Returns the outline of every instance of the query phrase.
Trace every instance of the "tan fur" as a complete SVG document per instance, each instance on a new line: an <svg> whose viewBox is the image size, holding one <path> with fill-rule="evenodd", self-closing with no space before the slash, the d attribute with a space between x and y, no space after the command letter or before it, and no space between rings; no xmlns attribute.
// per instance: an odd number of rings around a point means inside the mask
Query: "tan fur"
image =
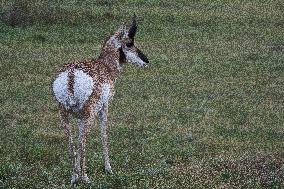
<svg viewBox="0 0 284 189"><path fill-rule="evenodd" d="M58 73L56 79L61 74L61 79L53 80L53 85L57 80L57 86L52 90L56 89L58 95L63 101L59 100L59 109L61 124L62 128L63 128L68 139L68 146L69 154L73 168L73 173L71 183L74 184L79 180L79 176L85 182L90 182L86 172L86 164L85 151L87 136L90 129L90 126L96 116L99 116L99 124L101 129L101 133L103 146L103 151L105 162L105 170L110 173L112 172L109 160L108 149L107 121L109 100L111 100L114 94L114 84L121 71L121 66L127 62L124 52L130 51L134 54L131 55L131 60L134 60L136 55L140 63L144 64L148 63L148 60L142 52L133 45L130 47L126 47L126 43L134 42L134 38L129 39L126 31L119 29L116 33L107 38L101 49L101 53L98 59L91 59L79 61L74 61L64 65ZM74 97L75 74L75 70L85 73L80 75L87 75L86 78L91 78L93 84L90 85L84 84L89 80L84 78L84 83L79 83L83 86L91 86L91 91L87 88L89 90L82 90L91 92L81 108L74 108L76 106L70 98ZM71 115L75 115L78 119L79 137L79 144L77 152L73 143L72 134L70 123L70 119ZM107 85L107 103L101 100L103 87ZM66 100L70 100L70 107L64 104ZM132 32L136 25L136 21L134 20L132 25ZM138 54L146 60L144 63L143 60L139 59ZM53 94L56 100L56 95L53 90ZM97 105L100 100L102 104ZM99 107L97 111L95 107ZM66 90L66 84L67 86L67 93Z"/></svg>

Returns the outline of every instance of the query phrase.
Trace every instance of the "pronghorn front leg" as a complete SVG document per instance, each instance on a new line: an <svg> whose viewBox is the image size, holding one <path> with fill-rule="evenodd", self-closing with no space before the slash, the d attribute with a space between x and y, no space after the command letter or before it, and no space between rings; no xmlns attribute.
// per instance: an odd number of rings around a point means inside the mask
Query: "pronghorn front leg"
<svg viewBox="0 0 284 189"><path fill-rule="evenodd" d="M107 121L108 109L108 105L109 104L105 103L102 108L99 112L99 123L101 131L101 137L103 146L103 150L105 165L105 171L108 173L112 173L112 171L111 166L109 161L108 146L107 126Z"/></svg>
<svg viewBox="0 0 284 189"><path fill-rule="evenodd" d="M78 175L76 175L75 170L76 155L75 154L75 147L73 143L72 132L71 133L70 119L70 115L68 111L62 107L61 106L59 114L60 113L61 126L64 130L65 134L68 139L68 145L69 157L71 162L71 166L73 171L72 179L71 180L71 184L73 184L77 182L78 180Z"/></svg>

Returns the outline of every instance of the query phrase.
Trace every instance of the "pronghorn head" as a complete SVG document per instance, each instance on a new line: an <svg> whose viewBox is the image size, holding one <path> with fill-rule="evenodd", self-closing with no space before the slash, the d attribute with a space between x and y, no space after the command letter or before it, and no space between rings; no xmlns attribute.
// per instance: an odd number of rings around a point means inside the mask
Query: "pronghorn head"
<svg viewBox="0 0 284 189"><path fill-rule="evenodd" d="M147 57L134 45L134 40L137 29L136 16L134 15L132 19L132 23L128 31L124 27L124 34L122 40L122 44L121 48L127 62L135 64L139 66L145 66L149 61Z"/></svg>
<svg viewBox="0 0 284 189"><path fill-rule="evenodd" d="M119 52L120 56L120 62L121 64L126 63L130 63L135 64L139 66L146 66L149 61L147 57L134 45L134 40L137 29L136 18L135 14L132 19L132 23L128 31L124 25L124 24L120 26L118 30L112 35L106 41L104 46L106 46L114 48Z"/></svg>

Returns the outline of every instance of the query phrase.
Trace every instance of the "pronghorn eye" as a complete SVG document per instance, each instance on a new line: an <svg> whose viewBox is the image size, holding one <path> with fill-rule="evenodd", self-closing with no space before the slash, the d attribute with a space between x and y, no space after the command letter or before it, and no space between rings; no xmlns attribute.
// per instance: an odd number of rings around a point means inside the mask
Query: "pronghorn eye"
<svg viewBox="0 0 284 189"><path fill-rule="evenodd" d="M128 47L131 47L135 44L132 42L128 43L126 43L127 48Z"/></svg>

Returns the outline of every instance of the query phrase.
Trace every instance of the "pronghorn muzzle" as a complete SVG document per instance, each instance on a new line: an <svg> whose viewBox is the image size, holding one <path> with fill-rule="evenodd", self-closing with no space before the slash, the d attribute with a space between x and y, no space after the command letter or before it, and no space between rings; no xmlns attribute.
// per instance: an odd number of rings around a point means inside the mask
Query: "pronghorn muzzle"
<svg viewBox="0 0 284 189"><path fill-rule="evenodd" d="M145 54L143 54L137 47L137 53L139 58L146 63L149 63L149 61Z"/></svg>

